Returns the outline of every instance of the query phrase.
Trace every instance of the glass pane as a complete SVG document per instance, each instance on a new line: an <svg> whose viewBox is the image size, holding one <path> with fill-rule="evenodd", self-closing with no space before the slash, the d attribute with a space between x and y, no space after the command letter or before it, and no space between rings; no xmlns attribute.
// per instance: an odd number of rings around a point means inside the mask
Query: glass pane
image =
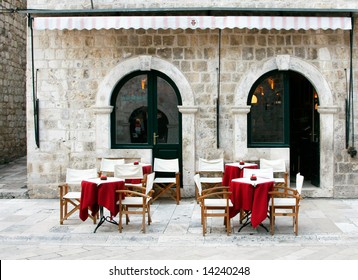
<svg viewBox="0 0 358 280"><path fill-rule="evenodd" d="M252 96L251 103L251 143L283 143L284 141L284 86L282 74L274 74L263 80L256 88Z"/></svg>
<svg viewBox="0 0 358 280"><path fill-rule="evenodd" d="M141 143L147 143L148 136L147 135L147 95L148 97L147 88L147 75L139 75L127 81L122 88L121 88L117 97L115 111L116 109L116 136L115 140L116 144Z"/></svg>
<svg viewBox="0 0 358 280"><path fill-rule="evenodd" d="M171 143L171 144L179 142L179 131L178 104L177 97L175 91L169 83L162 78L158 77L157 84L157 132L158 134L157 143Z"/></svg>

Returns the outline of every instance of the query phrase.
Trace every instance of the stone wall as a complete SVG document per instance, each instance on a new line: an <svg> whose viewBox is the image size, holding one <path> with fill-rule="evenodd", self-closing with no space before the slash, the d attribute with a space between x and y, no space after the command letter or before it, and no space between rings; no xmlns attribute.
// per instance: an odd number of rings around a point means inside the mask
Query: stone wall
<svg viewBox="0 0 358 280"><path fill-rule="evenodd" d="M42 182L51 183L69 163L82 167L94 166L96 157L94 112L90 109L95 103L98 86L111 69L124 60L141 55L151 55L168 61L180 69L194 90L196 104L199 108L196 121L196 137L201 140L195 144L197 156L206 157L223 154L227 162L235 160L234 155L231 151L232 143L233 123L231 112L238 83L247 70L253 65L264 61L279 54L289 54L310 62L320 69L333 90L335 103L342 108L340 119L344 119L344 100L338 97L345 92L344 69L349 66L347 32L339 31L311 31L303 33L299 31L276 31L222 30L222 47L220 135L221 149L217 151L215 138L216 132L215 109L217 90L218 44L218 31L204 30L161 30L144 32L143 30L93 30L89 31L37 31L35 36L36 56L36 67L38 71L38 96L40 100L40 128L41 150L34 151L33 136L29 137L29 147L36 155L37 160L31 156L30 165L30 176L40 176ZM337 130L342 123L336 122ZM341 51L337 52L337 46Z"/></svg>
<svg viewBox="0 0 358 280"><path fill-rule="evenodd" d="M40 149L36 148L33 134L31 80L28 76L28 181L32 197L54 197L58 195L57 185L64 180L65 169L69 167L88 168L98 166L99 146L107 142L109 126L105 126L108 116L97 117L98 113L92 107L102 108L98 105L107 105L99 94L103 80L117 67L128 60L143 56L163 60L161 71L171 73L174 68L183 75L193 93L193 102L185 105L196 107L195 120L189 118L196 128L183 121L183 131L194 134L193 150L188 150L187 142L183 141L183 153L194 153L194 162L190 162L185 179L185 191L193 188L192 177L198 157L209 157L223 156L226 162L237 160L236 147L242 147L248 155L245 136L246 126L241 124L241 120L246 120L246 115L241 115L237 122L232 109L246 113L246 108L237 108L239 104L244 104L249 90L241 86L249 73L256 73L280 56L289 56L292 60L305 62L296 65L308 65L313 73L319 73L329 89L329 104L336 108L321 108L322 119L329 114L325 129L333 136L321 145L332 149L320 149L325 154L324 160L329 159L334 163L322 171L319 176L333 178L320 191L312 190L307 191L307 196L358 197L357 159L349 156L345 147L345 104L346 90L345 69L349 69L349 31L335 30L311 30L305 31L227 29L221 30L220 127L220 148L216 148L216 99L218 95L219 30L75 30L35 31L34 37L35 55L35 65L38 75L37 85L40 104ZM271 7L320 8L349 8L358 7L356 1L300 1L295 1L295 6L289 1L251 1L240 1L242 7L251 6L269 7L268 3L274 2ZM34 1L29 1L32 8L89 8L90 1L60 1ZM257 159L264 153L273 153L268 149L251 149L249 159ZM93 1L96 7L107 8L116 7L113 1ZM118 151L108 149L106 153L115 156L119 155ZM213 1L193 2L197 5L205 6ZM353 64L357 65L357 48L355 47ZM173 6L174 1L165 1L164 5ZM134 1L126 1L126 6L134 5ZM214 2L224 6L226 1ZM112 93L107 90L105 99ZM236 130L236 126L240 128L240 135ZM304 74L305 68L298 68ZM328 93L321 92L321 97ZM358 41L356 34L355 45Z"/></svg>
<svg viewBox="0 0 358 280"><path fill-rule="evenodd" d="M0 13L0 164L6 163L15 159L26 155L26 60L26 30L27 24L25 16L4 11ZM26 1L14 0L5 0L1 2L0 9L5 9L26 8Z"/></svg>

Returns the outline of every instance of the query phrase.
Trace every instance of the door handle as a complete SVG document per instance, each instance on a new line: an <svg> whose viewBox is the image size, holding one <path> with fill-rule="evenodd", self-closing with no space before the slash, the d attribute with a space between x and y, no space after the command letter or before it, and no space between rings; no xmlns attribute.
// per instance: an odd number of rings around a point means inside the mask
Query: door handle
<svg viewBox="0 0 358 280"><path fill-rule="evenodd" d="M154 131L153 136L153 141L154 145L156 145L157 139L159 136L160 135L157 135Z"/></svg>

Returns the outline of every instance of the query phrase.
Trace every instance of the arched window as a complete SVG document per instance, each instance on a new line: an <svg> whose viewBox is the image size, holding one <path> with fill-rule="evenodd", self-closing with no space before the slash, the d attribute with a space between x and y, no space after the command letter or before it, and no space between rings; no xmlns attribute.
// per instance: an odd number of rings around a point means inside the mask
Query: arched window
<svg viewBox="0 0 358 280"><path fill-rule="evenodd" d="M150 148L154 145L163 144L176 144L180 143L180 118L178 108L180 100L180 95L176 86L167 76L160 72L154 71L137 71L128 75L119 81L112 93L111 104L114 108L111 117L111 148Z"/></svg>
<svg viewBox="0 0 358 280"><path fill-rule="evenodd" d="M288 85L286 77L286 72L272 71L259 78L252 88L250 92L247 105L251 105L250 113L248 115L248 147L271 147L275 146L280 147L287 147L289 144L289 104Z"/></svg>

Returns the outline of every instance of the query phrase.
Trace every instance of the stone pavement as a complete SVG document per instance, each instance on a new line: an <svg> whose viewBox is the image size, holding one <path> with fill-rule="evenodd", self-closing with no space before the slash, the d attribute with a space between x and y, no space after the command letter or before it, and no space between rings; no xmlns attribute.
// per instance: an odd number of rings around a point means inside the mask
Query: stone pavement
<svg viewBox="0 0 358 280"><path fill-rule="evenodd" d="M200 220L200 209L194 199L183 199L179 206L168 200L157 200L152 206L152 224L148 226L146 235L140 232L141 217L132 216L130 225L124 225L123 233L119 233L115 225L106 222L93 234L95 226L89 219L83 222L75 214L61 226L59 223L59 199L34 199L14 198L0 200L0 260L114 260L118 259L137 260L272 260L358 260L358 199L313 199L305 198L302 202L299 219L299 236L293 235L292 220L287 217L277 218L276 234L272 236L261 227L254 229L247 227L238 233L239 225L237 217L232 220L233 231L230 237L226 235L222 219L215 218L209 219L209 232L203 238ZM7 168L0 168L0 175L2 182L9 182L11 178L18 182L19 178L3 171ZM12 166L13 171L21 168ZM16 186L26 185L25 181ZM268 226L268 219L263 223Z"/></svg>
<svg viewBox="0 0 358 280"><path fill-rule="evenodd" d="M26 157L22 157L11 162L7 164L0 164L0 198L28 198L28 192L26 183L27 179L27 174Z"/></svg>

